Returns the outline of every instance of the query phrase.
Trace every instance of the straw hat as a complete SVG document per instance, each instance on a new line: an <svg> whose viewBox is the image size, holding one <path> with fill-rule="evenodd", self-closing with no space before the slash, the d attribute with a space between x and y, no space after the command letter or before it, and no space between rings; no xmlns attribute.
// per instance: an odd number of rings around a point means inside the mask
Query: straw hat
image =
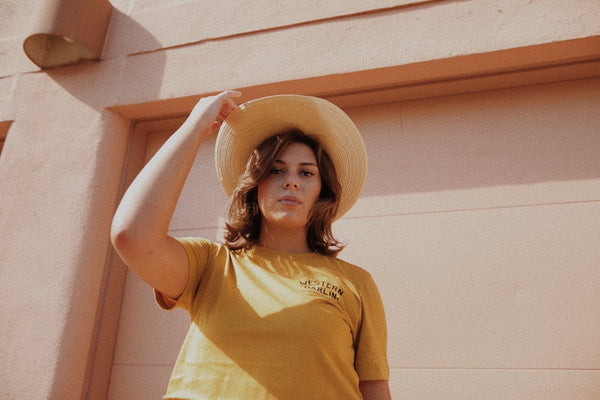
<svg viewBox="0 0 600 400"><path fill-rule="evenodd" d="M334 163L342 191L341 199L336 220L350 210L360 196L366 180L368 166L366 149L359 131L352 121L340 108L325 100L316 97L296 95L276 95L253 100L241 105L233 111L221 125L215 148L215 160L218 177L227 195L231 197L244 170L249 157L263 140L287 130L296 128L319 141Z"/></svg>

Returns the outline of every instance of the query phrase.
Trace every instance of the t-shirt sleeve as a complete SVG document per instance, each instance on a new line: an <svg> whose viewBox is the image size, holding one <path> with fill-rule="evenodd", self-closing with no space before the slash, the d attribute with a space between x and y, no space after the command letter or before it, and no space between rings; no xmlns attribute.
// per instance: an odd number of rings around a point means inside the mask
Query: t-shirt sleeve
<svg viewBox="0 0 600 400"><path fill-rule="evenodd" d="M181 308L189 311L190 310L204 271L210 259L215 244L208 240L199 238L175 238L181 243L185 250L188 257L189 267L190 268L188 282L184 291L178 299L173 299L154 289L155 299L160 307L166 310L170 310L176 308Z"/></svg>
<svg viewBox="0 0 600 400"><path fill-rule="evenodd" d="M362 316L359 330L356 341L355 368L359 376L359 380L389 380L389 368L387 356L387 327L385 313L383 303L378 289L375 282L369 273L367 274L361 289L362 311Z"/></svg>

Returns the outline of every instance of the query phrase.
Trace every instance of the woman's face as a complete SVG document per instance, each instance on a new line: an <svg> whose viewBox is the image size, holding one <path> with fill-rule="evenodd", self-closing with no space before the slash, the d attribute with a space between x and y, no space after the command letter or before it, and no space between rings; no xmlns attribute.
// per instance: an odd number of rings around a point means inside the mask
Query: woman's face
<svg viewBox="0 0 600 400"><path fill-rule="evenodd" d="M262 222L265 227L292 228L300 228L304 229L307 225L310 211L317 200L321 191L321 178L315 155L310 147L302 143L292 143L284 150L271 166L266 178L258 184L258 204L262 214Z"/></svg>

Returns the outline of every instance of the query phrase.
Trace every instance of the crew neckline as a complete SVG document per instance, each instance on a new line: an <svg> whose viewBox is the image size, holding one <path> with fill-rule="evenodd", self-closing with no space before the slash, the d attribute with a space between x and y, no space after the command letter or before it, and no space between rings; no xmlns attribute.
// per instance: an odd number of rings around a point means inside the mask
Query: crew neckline
<svg viewBox="0 0 600 400"><path fill-rule="evenodd" d="M249 251L250 253L257 254L267 254L283 256L290 257L307 258L317 256L323 256L323 255L315 251L300 253L270 248L257 245L254 245Z"/></svg>

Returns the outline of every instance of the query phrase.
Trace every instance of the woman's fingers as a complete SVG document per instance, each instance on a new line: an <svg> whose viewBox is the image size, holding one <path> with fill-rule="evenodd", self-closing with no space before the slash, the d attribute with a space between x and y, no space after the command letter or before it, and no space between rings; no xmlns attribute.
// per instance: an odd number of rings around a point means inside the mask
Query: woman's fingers
<svg viewBox="0 0 600 400"><path fill-rule="evenodd" d="M186 124L199 131L202 137L210 134L219 124L215 124L216 121L225 119L237 106L231 98L241 96L240 92L232 90L226 90L216 95L202 98L198 102L186 120Z"/></svg>
<svg viewBox="0 0 600 400"><path fill-rule="evenodd" d="M218 118L222 120L225 120L229 115L237 106L235 102L230 98L227 98L227 99L221 108L220 112L219 113Z"/></svg>

